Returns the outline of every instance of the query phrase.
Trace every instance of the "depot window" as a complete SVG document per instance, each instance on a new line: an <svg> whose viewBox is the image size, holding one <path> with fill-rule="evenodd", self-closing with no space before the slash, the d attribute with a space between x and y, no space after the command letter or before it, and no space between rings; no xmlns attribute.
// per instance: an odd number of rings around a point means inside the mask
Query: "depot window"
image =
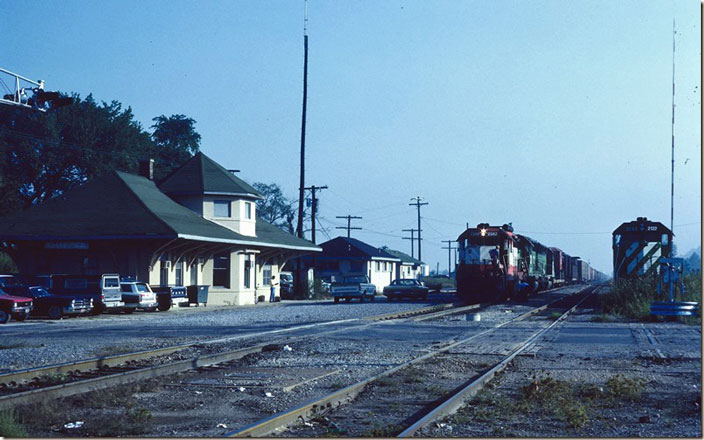
<svg viewBox="0 0 704 440"><path fill-rule="evenodd" d="M262 284L265 286L269 286L271 283L271 265L264 265L262 269Z"/></svg>
<svg viewBox="0 0 704 440"><path fill-rule="evenodd" d="M244 287L246 288L250 288L251 286L251 276L252 260L250 255L245 255L244 260Z"/></svg>
<svg viewBox="0 0 704 440"><path fill-rule="evenodd" d="M251 219L252 217L252 203L248 202L245 202L245 219Z"/></svg>
<svg viewBox="0 0 704 440"><path fill-rule="evenodd" d="M224 200L214 200L214 217L220 217L227 218L231 217L231 205L230 201Z"/></svg>
<svg viewBox="0 0 704 440"><path fill-rule="evenodd" d="M176 263L175 264L175 285L178 286L182 286L183 284L183 262L178 262Z"/></svg>
<svg viewBox="0 0 704 440"><path fill-rule="evenodd" d="M216 287L230 288L230 252L225 252L223 253L215 254L213 258L213 286Z"/></svg>

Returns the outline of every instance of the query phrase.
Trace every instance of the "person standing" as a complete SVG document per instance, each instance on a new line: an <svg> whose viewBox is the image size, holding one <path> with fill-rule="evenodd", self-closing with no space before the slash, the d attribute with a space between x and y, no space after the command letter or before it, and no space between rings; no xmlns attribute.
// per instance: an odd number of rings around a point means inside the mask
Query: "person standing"
<svg viewBox="0 0 704 440"><path fill-rule="evenodd" d="M271 284L270 291L270 302L272 302L272 303L276 301L276 291L278 284L278 282L276 282L276 278L274 274L273 276L272 274L270 284Z"/></svg>

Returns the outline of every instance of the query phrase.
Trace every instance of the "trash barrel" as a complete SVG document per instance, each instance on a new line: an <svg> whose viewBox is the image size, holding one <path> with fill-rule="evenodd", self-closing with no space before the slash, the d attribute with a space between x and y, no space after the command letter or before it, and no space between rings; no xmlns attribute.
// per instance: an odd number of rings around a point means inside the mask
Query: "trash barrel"
<svg viewBox="0 0 704 440"><path fill-rule="evenodd" d="M205 306L207 305L209 285L192 285L187 287L187 292L188 300L189 304L196 304L197 307L201 302Z"/></svg>
<svg viewBox="0 0 704 440"><path fill-rule="evenodd" d="M159 311L166 311L170 309L172 303L171 300L171 288L167 286L156 286L151 289L155 293L158 305Z"/></svg>

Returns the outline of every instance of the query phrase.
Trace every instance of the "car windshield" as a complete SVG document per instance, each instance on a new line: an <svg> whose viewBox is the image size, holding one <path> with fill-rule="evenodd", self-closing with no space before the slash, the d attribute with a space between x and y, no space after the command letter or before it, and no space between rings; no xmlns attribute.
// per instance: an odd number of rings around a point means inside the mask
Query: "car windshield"
<svg viewBox="0 0 704 440"><path fill-rule="evenodd" d="M138 291L141 292L151 292L146 284L147 283L137 283L136 286Z"/></svg>
<svg viewBox="0 0 704 440"><path fill-rule="evenodd" d="M0 277L0 287L10 287L19 286L22 284L14 277Z"/></svg>
<svg viewBox="0 0 704 440"><path fill-rule="evenodd" d="M121 291L124 292L132 292L132 289L130 284L121 284Z"/></svg>
<svg viewBox="0 0 704 440"><path fill-rule="evenodd" d="M366 277L362 276L348 276L350 277L345 277L343 278L343 282L348 283L365 283L367 282Z"/></svg>
<svg viewBox="0 0 704 440"><path fill-rule="evenodd" d="M50 294L46 289L37 287L33 287L35 288L31 288L28 290L28 294L34 298L45 297L50 296Z"/></svg>

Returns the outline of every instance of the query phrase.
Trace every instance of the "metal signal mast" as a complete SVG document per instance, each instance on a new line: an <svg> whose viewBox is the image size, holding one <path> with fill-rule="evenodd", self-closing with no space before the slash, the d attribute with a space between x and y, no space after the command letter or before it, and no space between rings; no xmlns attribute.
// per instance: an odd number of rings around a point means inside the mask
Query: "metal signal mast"
<svg viewBox="0 0 704 440"><path fill-rule="evenodd" d="M45 112L48 109L72 104L73 99L69 97L62 97L58 92L48 91L44 91L44 80L35 81L0 67L0 73L7 75L11 77L14 85L14 90L10 93L4 94L0 100L0 104L22 107L33 110ZM23 84L28 84L24 88Z"/></svg>

